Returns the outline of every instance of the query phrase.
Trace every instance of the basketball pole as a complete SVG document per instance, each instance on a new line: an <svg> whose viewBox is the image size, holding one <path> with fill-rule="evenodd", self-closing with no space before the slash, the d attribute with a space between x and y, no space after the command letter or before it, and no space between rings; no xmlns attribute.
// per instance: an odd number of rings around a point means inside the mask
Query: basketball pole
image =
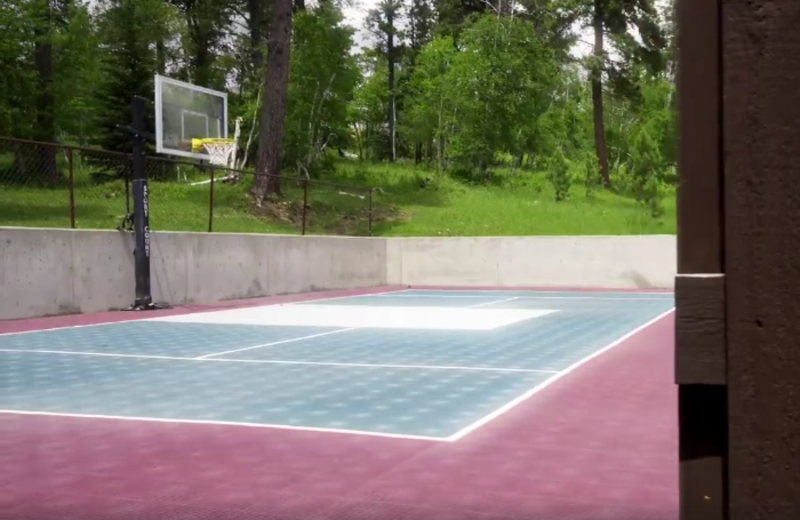
<svg viewBox="0 0 800 520"><path fill-rule="evenodd" d="M134 235L135 299L134 303L130 310L149 310L157 308L152 301L151 288L150 256L151 252L150 237L149 200L149 188L146 173L145 155L146 131L146 99L134 95L131 106L132 112L132 135L133 139L132 154L132 183Z"/></svg>

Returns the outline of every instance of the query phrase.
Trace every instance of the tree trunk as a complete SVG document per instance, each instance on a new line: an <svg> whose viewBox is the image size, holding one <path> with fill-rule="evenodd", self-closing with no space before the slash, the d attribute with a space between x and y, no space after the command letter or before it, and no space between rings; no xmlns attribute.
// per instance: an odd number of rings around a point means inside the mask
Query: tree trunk
<svg viewBox="0 0 800 520"><path fill-rule="evenodd" d="M604 61L604 44L603 24L604 16L602 0L594 0L594 17L593 21L594 35L594 44L593 53L594 61L591 73L591 86L593 106L593 116L596 154L599 162L603 183L606 188L611 188L611 184L604 124L604 113L602 83L602 65Z"/></svg>
<svg viewBox="0 0 800 520"><path fill-rule="evenodd" d="M159 35L158 39L156 41L156 62L157 70L158 74L163 75L165 74L166 66L166 49L163 35Z"/></svg>
<svg viewBox="0 0 800 520"><path fill-rule="evenodd" d="M188 32L193 54L191 58L192 72L192 82L204 87L209 87L210 75L210 71L214 57L210 49L213 40L210 34L210 28L204 19L204 14L198 13L196 9L188 9L187 16Z"/></svg>
<svg viewBox="0 0 800 520"><path fill-rule="evenodd" d="M394 22L395 8L393 3L386 13L386 18L388 30L387 39L388 86L389 90L388 127L390 138L390 162L396 161L396 134L395 129L396 125L395 100L395 59Z"/></svg>
<svg viewBox="0 0 800 520"><path fill-rule="evenodd" d="M53 53L52 40L53 18L52 7L49 0L40 0L39 5L41 12L36 24L35 33L36 40L34 52L38 79L36 102L36 123L34 140L52 143L56 141L56 127L54 114L53 79ZM27 166L26 173L36 177L35 182L50 186L56 186L60 180L56 159L56 148L52 146L37 146L31 151L36 160L23 161Z"/></svg>
<svg viewBox="0 0 800 520"><path fill-rule="evenodd" d="M514 8L513 0L498 0L497 10L498 16L509 16L513 15L513 6Z"/></svg>
<svg viewBox="0 0 800 520"><path fill-rule="evenodd" d="M443 171L444 169L445 150L446 144L446 139L443 133L440 133L438 137L437 158L437 171Z"/></svg>
<svg viewBox="0 0 800 520"><path fill-rule="evenodd" d="M194 69L194 82L198 85L207 88L211 86L210 83L211 69L213 58L209 48L209 39L205 33L198 31L194 36L196 44L196 51L193 59Z"/></svg>
<svg viewBox="0 0 800 520"><path fill-rule="evenodd" d="M262 26L263 22L263 11L262 0L247 0L248 12L251 56L251 62L253 69L253 73L257 78L262 74L262 70L264 59L262 48L263 38Z"/></svg>
<svg viewBox="0 0 800 520"><path fill-rule="evenodd" d="M265 97L260 116L260 129L256 170L257 174L252 190L255 204L260 207L263 200L270 195L282 196L281 187L280 170L285 119L287 110L293 4L292 0L275 0L271 8L265 81Z"/></svg>
<svg viewBox="0 0 800 520"><path fill-rule="evenodd" d="M429 164L433 161L433 157L434 141L433 136L430 136L427 141L426 148L426 163Z"/></svg>

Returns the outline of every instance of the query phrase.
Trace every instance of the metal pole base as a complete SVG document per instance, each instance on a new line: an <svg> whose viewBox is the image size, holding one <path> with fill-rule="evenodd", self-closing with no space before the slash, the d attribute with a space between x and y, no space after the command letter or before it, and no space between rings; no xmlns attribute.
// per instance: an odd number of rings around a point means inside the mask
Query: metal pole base
<svg viewBox="0 0 800 520"><path fill-rule="evenodd" d="M167 309L173 308L167 303L140 302L135 302L132 306L125 310L130 311L147 311Z"/></svg>

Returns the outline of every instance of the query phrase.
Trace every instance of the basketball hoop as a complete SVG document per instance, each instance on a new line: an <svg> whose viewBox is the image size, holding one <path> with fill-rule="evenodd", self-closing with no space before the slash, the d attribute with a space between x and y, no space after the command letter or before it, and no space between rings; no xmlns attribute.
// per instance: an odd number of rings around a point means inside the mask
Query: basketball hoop
<svg viewBox="0 0 800 520"><path fill-rule="evenodd" d="M205 149L209 157L209 163L216 166L230 167L235 157L235 153L237 145L236 141L232 139L220 138L208 138L204 139L193 139L193 149Z"/></svg>

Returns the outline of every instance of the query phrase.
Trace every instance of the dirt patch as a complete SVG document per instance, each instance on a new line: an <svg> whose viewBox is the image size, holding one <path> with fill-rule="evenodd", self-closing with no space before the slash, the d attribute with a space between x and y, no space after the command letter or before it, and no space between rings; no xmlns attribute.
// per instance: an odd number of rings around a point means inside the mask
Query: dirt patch
<svg viewBox="0 0 800 520"><path fill-rule="evenodd" d="M327 223L323 227L326 232L341 235L367 235L369 226L369 210L364 210L358 212L341 215ZM396 208L387 206L373 208L372 221L373 225L380 223L389 223L404 220L410 216Z"/></svg>
<svg viewBox="0 0 800 520"><path fill-rule="evenodd" d="M321 230L327 234L359 236L368 234L369 222L369 209L365 207L357 210L350 209L346 210L319 202L306 206L306 230L312 233L316 230ZM253 206L252 211L254 215L269 221L290 224L299 228L303 225L303 204L301 200L273 199L264 202L260 208ZM373 225L377 223L389 223L404 220L411 216L397 208L388 205L373 207L372 214Z"/></svg>
<svg viewBox="0 0 800 520"><path fill-rule="evenodd" d="M273 200L265 201L260 208L253 205L252 211L256 215L274 221L301 225L303 216L303 206L301 201L293 201L285 200Z"/></svg>

